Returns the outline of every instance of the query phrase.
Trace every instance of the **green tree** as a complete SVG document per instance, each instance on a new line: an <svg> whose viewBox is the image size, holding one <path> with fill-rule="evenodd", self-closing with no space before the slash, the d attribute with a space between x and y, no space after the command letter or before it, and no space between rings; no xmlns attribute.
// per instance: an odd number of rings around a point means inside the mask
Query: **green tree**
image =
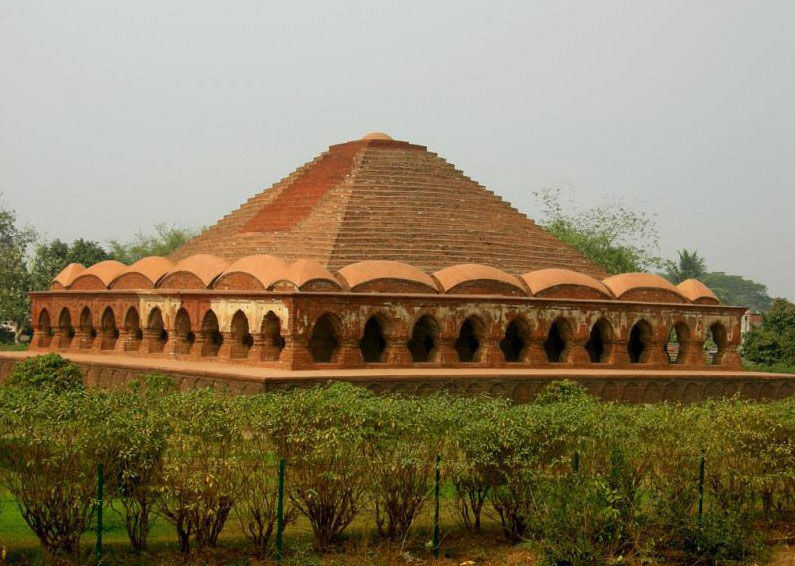
<svg viewBox="0 0 795 566"><path fill-rule="evenodd" d="M110 256L101 245L93 241L80 238L68 244L58 239L48 242L44 241L37 244L30 265L30 275L32 283L32 289L38 291L47 289L55 276L68 265L72 263L80 263L87 267L110 258Z"/></svg>
<svg viewBox="0 0 795 566"><path fill-rule="evenodd" d="M690 251L686 249L677 251L678 257L677 261L669 260L665 262L665 277L674 284L678 284L688 279L693 279L702 280L707 275L705 259L699 255L697 250Z"/></svg>
<svg viewBox="0 0 795 566"><path fill-rule="evenodd" d="M17 219L14 211L5 207L0 203L0 325L8 323L14 331L15 342L19 342L21 336L29 323L29 304L27 293L30 288L30 279L26 264L26 254L35 237L33 229L17 227Z"/></svg>
<svg viewBox="0 0 795 566"><path fill-rule="evenodd" d="M533 194L542 206L542 213L539 222L544 228L570 245L611 274L644 271L660 266L661 261L657 255L659 238L654 217L648 213L631 210L618 200L579 211L573 204L568 210L561 201L560 189L547 189Z"/></svg>
<svg viewBox="0 0 795 566"><path fill-rule="evenodd" d="M139 230L131 241L127 242L112 239L109 243L112 257L123 263L131 264L147 256L165 256L170 254L196 235L198 230L160 223L154 226L154 234L144 234Z"/></svg>
<svg viewBox="0 0 795 566"><path fill-rule="evenodd" d="M795 368L795 305L784 299L775 299L768 312L763 315L763 322L761 326L754 328L744 336L741 354L744 358L751 363L770 368L774 366L784 366L780 369Z"/></svg>
<svg viewBox="0 0 795 566"><path fill-rule="evenodd" d="M738 275L732 275L721 272L713 272L707 274L702 281L706 285L717 295L721 302L727 305L745 306L754 311L762 312L770 308L772 300L768 294L766 286Z"/></svg>

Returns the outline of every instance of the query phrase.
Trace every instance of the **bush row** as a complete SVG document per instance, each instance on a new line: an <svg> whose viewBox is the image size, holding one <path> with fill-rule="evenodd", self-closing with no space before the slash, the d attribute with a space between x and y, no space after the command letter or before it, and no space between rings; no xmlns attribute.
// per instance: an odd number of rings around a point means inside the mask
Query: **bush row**
<svg viewBox="0 0 795 566"><path fill-rule="evenodd" d="M597 564L611 558L634 556L651 557L673 551L715 561L743 559L762 549L765 533L792 526L795 515L795 399L761 404L734 399L691 405L624 405L598 402L570 382L555 383L531 404L514 406L498 398L437 395L424 398L376 397L364 389L341 383L245 398L208 390L179 393L167 377L146 375L123 392L83 388L77 368L54 354L21 362L0 392L0 482L16 499L24 518L48 553L76 554L93 517L97 463L103 463L110 497L121 505L132 549L144 550L153 513L172 523L182 550L215 545L227 521L236 517L257 555L271 553L276 518L276 461L288 461L286 521L302 516L310 523L317 549L327 549L365 509L372 510L372 529L383 539L404 540L415 519L432 498L436 456L440 454L461 523L470 530L482 529L486 510L497 515L503 535L510 542L531 541L549 564ZM703 514L699 513L699 469L704 454Z"/></svg>

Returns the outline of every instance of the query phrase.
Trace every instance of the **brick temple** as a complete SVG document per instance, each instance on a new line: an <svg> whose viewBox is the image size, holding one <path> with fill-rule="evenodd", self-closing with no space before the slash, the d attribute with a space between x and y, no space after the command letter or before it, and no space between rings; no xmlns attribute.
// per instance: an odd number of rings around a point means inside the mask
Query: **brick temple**
<svg viewBox="0 0 795 566"><path fill-rule="evenodd" d="M602 397L631 400L692 399L736 393L777 398L795 392L792 377L742 372L737 351L744 308L723 306L709 289L694 279L675 286L657 275L634 273L612 276L427 148L377 133L335 146L254 197L167 257L149 257L129 266L110 260L91 266L71 264L54 279L49 291L32 294L33 352L56 351L75 360L93 383L119 383L150 369L173 375L186 387L202 384L227 385L242 391L256 391L339 378L360 382L377 391L419 392L446 389L507 394L519 401L529 398L547 381L567 377L578 379ZM23 353L0 356L0 377L4 374Z"/></svg>

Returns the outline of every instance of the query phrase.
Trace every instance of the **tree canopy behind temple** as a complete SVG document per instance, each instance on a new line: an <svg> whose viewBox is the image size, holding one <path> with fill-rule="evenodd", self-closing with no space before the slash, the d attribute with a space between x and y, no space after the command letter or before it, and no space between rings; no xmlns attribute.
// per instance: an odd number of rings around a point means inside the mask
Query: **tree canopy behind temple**
<svg viewBox="0 0 795 566"><path fill-rule="evenodd" d="M38 291L47 289L54 277L70 263L78 263L88 266L112 258L102 246L96 242L80 238L69 244L58 239L48 242L41 242L36 245L33 257L30 266L30 273L32 281L32 289Z"/></svg>
<svg viewBox="0 0 795 566"><path fill-rule="evenodd" d="M738 275L733 275L722 272L712 272L705 275L702 282L712 289L713 291L723 303L729 305L746 306L753 311L762 312L770 308L772 300L769 296L765 285Z"/></svg>
<svg viewBox="0 0 795 566"><path fill-rule="evenodd" d="M17 340L21 331L27 323L29 310L27 292L29 288L30 280L26 265L26 253L34 238L34 233L31 229L18 227L14 211L6 208L0 202L0 324L9 323L16 328L15 336Z"/></svg>
<svg viewBox="0 0 795 566"><path fill-rule="evenodd" d="M677 252L678 256L678 261L667 260L665 264L666 267L664 276L676 285L688 279L696 279L702 281L707 274L706 269L706 263L704 258L700 256L696 250L691 251L684 249Z"/></svg>
<svg viewBox="0 0 795 566"><path fill-rule="evenodd" d="M753 328L744 338L742 349L742 353L746 360L767 369L795 371L795 305L784 299L775 299L772 303L770 310L763 315L763 322L761 326Z"/></svg>
<svg viewBox="0 0 795 566"><path fill-rule="evenodd" d="M677 252L678 259L665 261L666 270L661 274L674 284L678 284L687 279L697 279L712 289L723 304L735 306L744 306L756 312L766 311L770 307L771 301L766 286L740 276L727 274L723 272L711 272L707 270L706 260L695 250L684 249Z"/></svg>
<svg viewBox="0 0 795 566"><path fill-rule="evenodd" d="M560 189L548 189L533 193L543 209L539 222L545 229L572 246L611 275L632 272L644 272L660 265L661 261L657 254L659 239L654 216L645 212L630 209L620 202L612 201L607 204L586 209L577 209L572 205L568 211L561 201Z"/></svg>
<svg viewBox="0 0 795 566"><path fill-rule="evenodd" d="M131 241L111 240L109 243L111 256L118 261L129 265L145 257L152 256L167 256L191 239L200 231L161 223L154 225L154 234L148 234L138 231Z"/></svg>

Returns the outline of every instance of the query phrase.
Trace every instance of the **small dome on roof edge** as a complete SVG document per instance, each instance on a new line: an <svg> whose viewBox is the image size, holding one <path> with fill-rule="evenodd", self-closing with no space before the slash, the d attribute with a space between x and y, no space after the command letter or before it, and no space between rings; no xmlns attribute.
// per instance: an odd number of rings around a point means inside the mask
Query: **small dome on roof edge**
<svg viewBox="0 0 795 566"><path fill-rule="evenodd" d="M382 132L370 132L361 138L362 141L369 140L394 140L391 136Z"/></svg>

